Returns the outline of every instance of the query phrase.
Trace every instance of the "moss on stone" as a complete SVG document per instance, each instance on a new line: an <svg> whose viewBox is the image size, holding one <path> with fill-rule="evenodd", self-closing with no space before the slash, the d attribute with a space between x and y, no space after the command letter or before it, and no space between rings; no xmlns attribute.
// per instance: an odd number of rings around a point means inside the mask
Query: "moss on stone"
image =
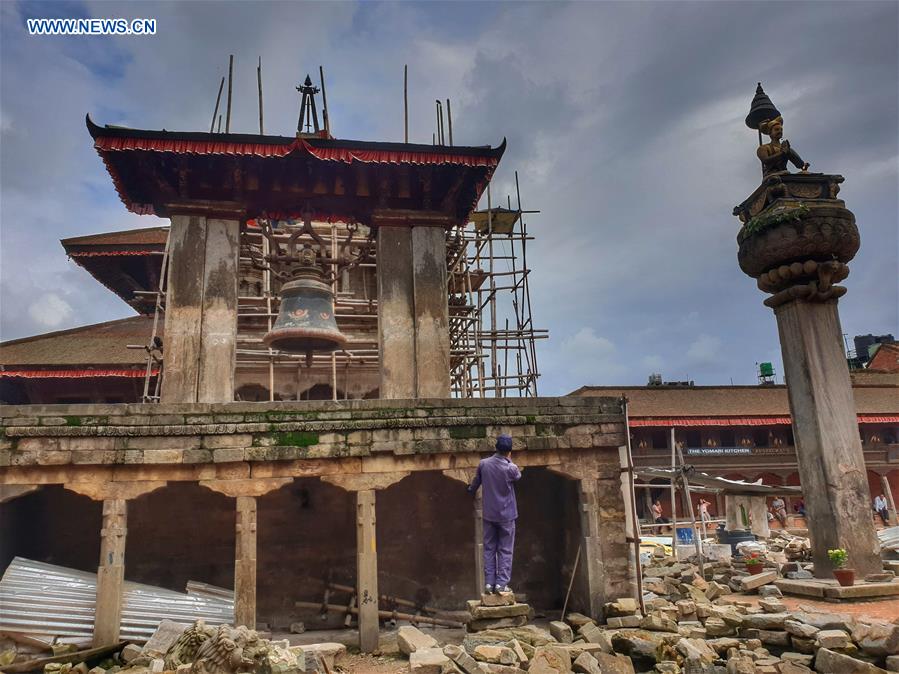
<svg viewBox="0 0 899 674"><path fill-rule="evenodd" d="M77 427L82 425L82 418L79 416L63 416L66 421L66 425L72 427Z"/></svg>
<svg viewBox="0 0 899 674"><path fill-rule="evenodd" d="M308 447L319 443L319 434L312 432L296 431L290 432L275 432L270 435L275 440L275 444L282 446Z"/></svg>
<svg viewBox="0 0 899 674"><path fill-rule="evenodd" d="M738 242L741 242L748 237L778 225L801 220L803 216L809 213L810 209L805 205L801 203L791 208L778 209L761 213L750 219L741 230L738 235Z"/></svg>
<svg viewBox="0 0 899 674"><path fill-rule="evenodd" d="M450 438L455 439L479 439L487 437L486 427L480 426L451 426L449 429Z"/></svg>

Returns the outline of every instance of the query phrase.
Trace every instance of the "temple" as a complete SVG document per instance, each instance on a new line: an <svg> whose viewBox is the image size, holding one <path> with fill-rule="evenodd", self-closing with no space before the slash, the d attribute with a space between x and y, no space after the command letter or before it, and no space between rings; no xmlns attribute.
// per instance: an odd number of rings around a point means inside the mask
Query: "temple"
<svg viewBox="0 0 899 674"><path fill-rule="evenodd" d="M535 340L548 336L532 324L528 286L526 209L493 205L488 186L506 145L469 147L337 140L327 130L286 136L155 131L96 125L88 116L86 129L126 209L170 219L170 226L73 238L62 242L68 256L138 312L135 317L7 342L0 347L1 463L0 569L17 556L98 572L93 641L111 644L121 633L123 584L128 580L181 591L191 579L234 591L234 622L279 631L298 621L326 626L344 619L301 606L333 595L334 583L352 590L337 600L358 613L360 647L369 652L378 646L379 610L390 606L383 597L406 597L423 607L460 608L483 588L479 503L463 489L498 433L510 433L523 475L519 492L518 565L513 583L537 609L560 608L572 577L570 608L599 617L604 602L635 594L631 500L622 471L627 437L623 401L617 397L538 398ZM323 309L281 307L286 268L317 264L328 305ZM308 340L301 352L279 347L268 337L289 315L320 320L333 348ZM500 325L503 302L515 309ZM488 208L474 210L484 194Z"/></svg>

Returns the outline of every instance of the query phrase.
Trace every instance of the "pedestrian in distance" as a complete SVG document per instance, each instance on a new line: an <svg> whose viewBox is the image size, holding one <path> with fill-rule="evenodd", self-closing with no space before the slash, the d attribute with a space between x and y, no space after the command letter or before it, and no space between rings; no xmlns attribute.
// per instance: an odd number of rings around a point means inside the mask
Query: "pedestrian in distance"
<svg viewBox="0 0 899 674"><path fill-rule="evenodd" d="M881 493L873 500L873 509L879 516L883 522L884 526L889 526L889 514L887 501L883 493Z"/></svg>

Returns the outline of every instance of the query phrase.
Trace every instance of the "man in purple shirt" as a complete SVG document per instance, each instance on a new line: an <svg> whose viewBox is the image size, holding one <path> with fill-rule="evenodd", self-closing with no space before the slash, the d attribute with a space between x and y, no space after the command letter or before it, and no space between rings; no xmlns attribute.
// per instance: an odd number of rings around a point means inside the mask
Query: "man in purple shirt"
<svg viewBox="0 0 899 674"><path fill-rule="evenodd" d="M514 485L521 477L520 469L509 459L512 448L512 438L507 435L500 435L495 443L496 452L490 457L480 461L475 478L467 490L474 495L482 485L485 583L487 592L510 592L509 583L511 576L515 529L515 521L518 517Z"/></svg>

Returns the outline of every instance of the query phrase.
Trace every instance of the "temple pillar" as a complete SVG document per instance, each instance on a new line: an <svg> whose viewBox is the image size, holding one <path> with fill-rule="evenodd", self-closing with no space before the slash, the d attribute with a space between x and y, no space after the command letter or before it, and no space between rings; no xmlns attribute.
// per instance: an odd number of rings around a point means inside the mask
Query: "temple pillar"
<svg viewBox="0 0 899 674"><path fill-rule="evenodd" d="M356 597L358 613L359 647L362 652L374 652L379 646L379 606L376 531L376 490L384 489L409 475L409 471L396 471L383 473L353 473L322 476L321 480L356 493L357 572Z"/></svg>
<svg viewBox="0 0 899 674"><path fill-rule="evenodd" d="M414 299L416 398L450 398L450 350L448 308L446 243L446 232L442 226L417 226L412 228L412 263Z"/></svg>
<svg viewBox="0 0 899 674"><path fill-rule="evenodd" d="M291 483L294 479L288 476L280 478L249 478L204 480L199 482L201 486L235 499L235 542L234 621L235 625L244 625L254 630L257 622L256 608L257 602L257 498Z"/></svg>
<svg viewBox="0 0 899 674"><path fill-rule="evenodd" d="M775 307L791 410L800 477L808 515L807 524L812 544L815 576L827 578L831 576L832 566L827 555L828 549L843 548L849 552L849 565L861 577L882 570L882 565L870 510L871 501L847 363L843 349L842 335L836 299L822 302L790 301Z"/></svg>
<svg viewBox="0 0 899 674"><path fill-rule="evenodd" d="M377 650L379 637L378 594L375 490L369 489L356 492L357 558L357 590L359 637L359 647L362 652L372 652Z"/></svg>
<svg viewBox="0 0 899 674"><path fill-rule="evenodd" d="M400 211L380 210L372 218L378 232L378 262L380 377L380 397L387 399L412 398L445 398L450 396L450 356L446 256L446 227L450 224L445 214L423 211Z"/></svg>
<svg viewBox="0 0 899 674"><path fill-rule="evenodd" d="M579 582L587 593L589 616L599 619L602 615L603 604L606 600L603 584L603 574L602 553L600 542L599 520L597 498L597 481L592 478L578 479L578 501L581 529L581 564L578 570Z"/></svg>
<svg viewBox="0 0 899 674"><path fill-rule="evenodd" d="M478 597L484 593L485 585L484 548L483 505L482 490L479 489L473 497L473 508L474 530L473 548L475 564L475 590ZM445 476L468 485L473 481L476 473L476 468L456 468L452 469L446 469L442 471Z"/></svg>
<svg viewBox="0 0 899 674"><path fill-rule="evenodd" d="M234 590L234 617L235 625L245 625L251 629L256 628L257 570L257 504L255 496L237 496L236 501L235 577Z"/></svg>
<svg viewBox="0 0 899 674"><path fill-rule="evenodd" d="M410 399L416 397L416 374L414 296L413 276L410 262L412 257L412 237L410 228L401 226L381 226L377 233L378 326L380 363L380 397L386 399Z"/></svg>
<svg viewBox="0 0 899 674"><path fill-rule="evenodd" d="M97 574L96 600L93 641L93 646L105 646L119 642L124 579L124 562L127 527L127 513L126 500L118 497L103 500L100 559Z"/></svg>
<svg viewBox="0 0 899 674"><path fill-rule="evenodd" d="M233 398L236 345L239 236L240 221L236 219L215 219L202 214L172 214L171 222L164 336L164 367L161 396L162 402L230 402Z"/></svg>

